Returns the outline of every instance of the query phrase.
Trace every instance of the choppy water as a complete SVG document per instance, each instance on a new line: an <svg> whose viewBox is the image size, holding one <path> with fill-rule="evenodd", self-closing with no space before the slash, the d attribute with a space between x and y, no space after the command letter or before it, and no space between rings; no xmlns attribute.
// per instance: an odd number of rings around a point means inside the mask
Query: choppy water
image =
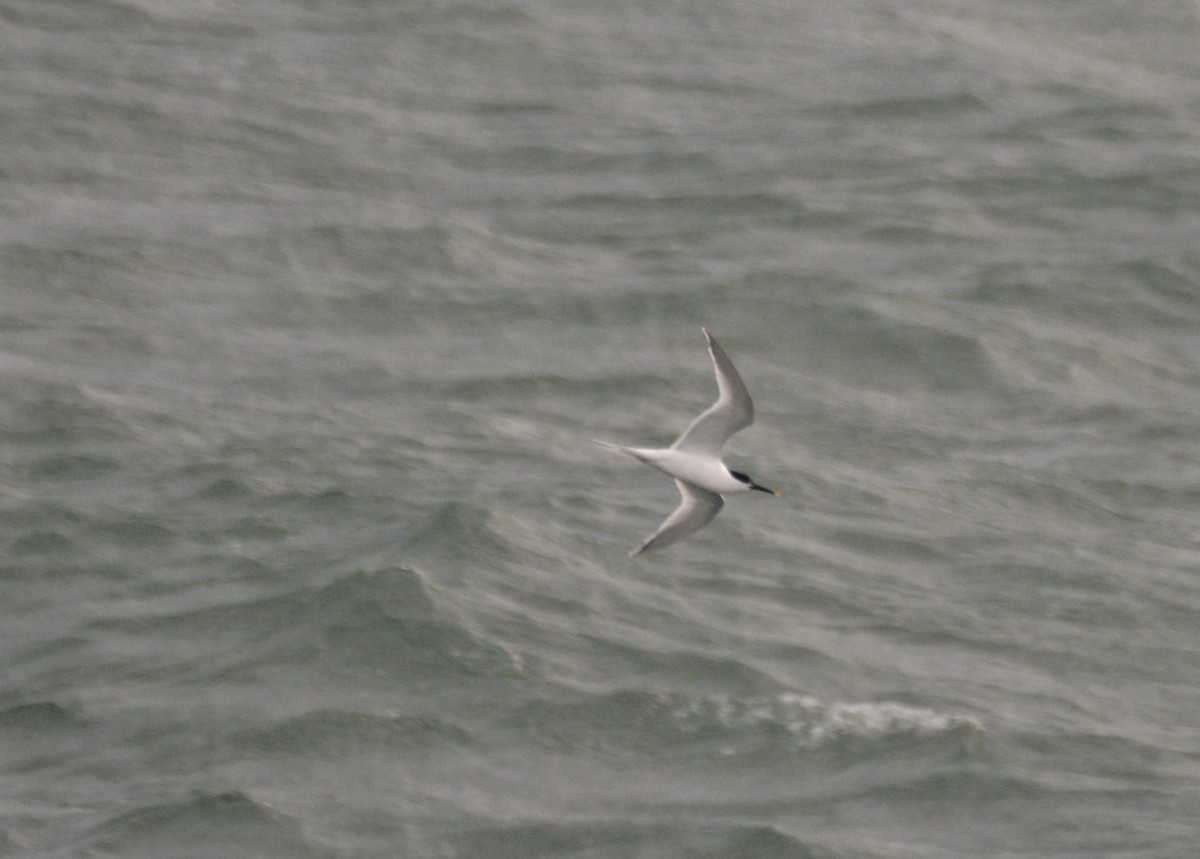
<svg viewBox="0 0 1200 859"><path fill-rule="evenodd" d="M0 0L0 854L60 857L1193 857L1200 837L1200 11L1192 2L839 3L403 2ZM699 326L717 334L756 396L760 421L732 444L734 460L785 497L735 497L709 529L659 555L624 558L677 502L670 480L580 442L589 436L642 445L669 441L715 394Z"/></svg>

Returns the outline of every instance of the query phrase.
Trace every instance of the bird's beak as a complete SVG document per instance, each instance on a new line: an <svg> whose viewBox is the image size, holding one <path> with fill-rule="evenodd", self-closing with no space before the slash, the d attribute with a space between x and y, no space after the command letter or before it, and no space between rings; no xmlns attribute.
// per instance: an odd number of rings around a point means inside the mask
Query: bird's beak
<svg viewBox="0 0 1200 859"><path fill-rule="evenodd" d="M761 491L770 494L777 497L782 496L779 492L754 483L750 484L751 489Z"/></svg>

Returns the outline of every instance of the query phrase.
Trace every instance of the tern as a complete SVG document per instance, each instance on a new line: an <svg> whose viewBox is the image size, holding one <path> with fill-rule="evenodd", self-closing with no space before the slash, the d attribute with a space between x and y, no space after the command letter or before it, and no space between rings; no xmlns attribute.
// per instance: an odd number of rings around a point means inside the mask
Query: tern
<svg viewBox="0 0 1200 859"><path fill-rule="evenodd" d="M606 448L631 456L673 477L682 497L681 502L653 534L630 553L631 557L666 547L694 533L713 519L723 506L723 494L755 490L779 496L777 492L756 483L747 474L729 469L721 459L722 449L730 437L754 422L754 406L745 385L731 361L706 328L702 328L713 364L719 395L715 403L695 419L669 448L650 448L632 447L600 442Z"/></svg>

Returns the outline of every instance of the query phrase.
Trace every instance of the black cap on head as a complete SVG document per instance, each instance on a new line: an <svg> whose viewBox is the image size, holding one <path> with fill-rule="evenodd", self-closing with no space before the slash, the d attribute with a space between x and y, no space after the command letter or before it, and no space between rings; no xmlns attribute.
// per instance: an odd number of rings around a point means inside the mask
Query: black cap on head
<svg viewBox="0 0 1200 859"><path fill-rule="evenodd" d="M749 489L765 492L779 497L779 493L756 483L746 474L738 471L730 470L730 474L736 479L748 485Z"/></svg>

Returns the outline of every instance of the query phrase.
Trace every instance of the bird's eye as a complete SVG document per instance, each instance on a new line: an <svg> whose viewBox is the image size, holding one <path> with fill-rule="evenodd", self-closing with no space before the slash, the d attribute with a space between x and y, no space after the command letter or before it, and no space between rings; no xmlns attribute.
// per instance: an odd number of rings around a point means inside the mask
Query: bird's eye
<svg viewBox="0 0 1200 859"><path fill-rule="evenodd" d="M751 480L748 475L740 472L731 470L730 473L733 477L743 483L750 484Z"/></svg>

